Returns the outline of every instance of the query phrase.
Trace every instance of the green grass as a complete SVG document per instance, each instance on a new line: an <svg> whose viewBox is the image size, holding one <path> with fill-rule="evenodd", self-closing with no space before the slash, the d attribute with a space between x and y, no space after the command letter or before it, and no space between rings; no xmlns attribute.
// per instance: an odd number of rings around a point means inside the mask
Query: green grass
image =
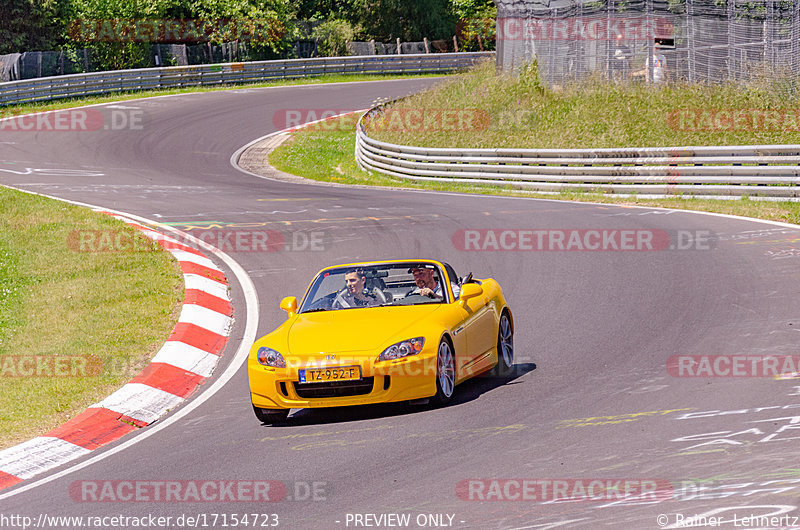
<svg viewBox="0 0 800 530"><path fill-rule="evenodd" d="M591 193L536 194L492 186L477 186L442 183L430 183L418 184L410 180L395 178L376 173L371 174L360 169L354 161L355 129L355 120L352 116L331 121L327 124L299 130L286 142L270 154L269 162L281 171L315 180L341 183L440 190L481 194L524 196L553 199L647 206L707 211L800 224L800 204L791 202L756 201L747 199L735 200L714 200L677 197L666 199L623 198Z"/></svg>
<svg viewBox="0 0 800 530"><path fill-rule="evenodd" d="M123 92L113 94L60 99L52 101L31 103L24 103L0 108L0 118L12 114L16 115L62 109L80 106L176 94L248 88L291 86L310 84L323 84L347 82L388 80L395 79L434 77L439 77L443 74L394 74L374 75L352 74L332 74L309 78L303 78L247 84L225 85L214 87L193 87Z"/></svg>
<svg viewBox="0 0 800 530"><path fill-rule="evenodd" d="M596 79L551 90L542 86L533 67L516 76L496 75L493 64L485 63L468 73L452 77L430 90L412 96L390 106L402 112L426 109L477 109L478 119L464 121L465 126L448 128L439 126L420 127L412 122L387 123L392 113L369 124L370 135L377 139L400 144L435 147L581 148L773 144L800 143L800 121L794 120L798 115L797 102L800 91L800 79L757 77L744 87L732 84L716 85L667 84L656 88L640 83L611 83ZM791 113L794 119L776 124L757 120L748 124L742 121L735 127L726 128L726 122L715 123L702 120L703 114L694 116L700 120L681 122L679 111L688 109L713 110L750 109Z"/></svg>
<svg viewBox="0 0 800 530"><path fill-rule="evenodd" d="M179 269L171 256L133 229L111 217L57 201L0 187L0 449L48 431L114 391L142 369L165 340L177 319L183 295L183 284ZM75 377L42 377L20 376L19 359L23 356L59 357L63 359L93 357L100 361L88 360L88 371L78 369ZM94 234L96 229L137 239L139 251L77 252L80 234Z"/></svg>

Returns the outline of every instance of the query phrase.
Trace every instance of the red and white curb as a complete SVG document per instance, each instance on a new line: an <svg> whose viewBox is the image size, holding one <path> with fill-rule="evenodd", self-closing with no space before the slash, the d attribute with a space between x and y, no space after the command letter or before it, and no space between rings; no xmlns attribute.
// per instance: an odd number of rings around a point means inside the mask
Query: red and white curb
<svg viewBox="0 0 800 530"><path fill-rule="evenodd" d="M200 251L126 217L97 209L133 226L173 255L180 265L185 283L185 297L180 317L170 336L148 366L123 387L62 425L45 434L0 452L0 490L11 486L80 457L137 429L152 423L187 399L192 392L212 374L229 337L233 322L227 279L222 271Z"/></svg>

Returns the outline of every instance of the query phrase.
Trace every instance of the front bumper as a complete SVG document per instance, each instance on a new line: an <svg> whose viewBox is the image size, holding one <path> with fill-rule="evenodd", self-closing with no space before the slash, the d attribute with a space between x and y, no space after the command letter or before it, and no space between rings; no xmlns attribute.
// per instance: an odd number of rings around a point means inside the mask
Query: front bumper
<svg viewBox="0 0 800 530"><path fill-rule="evenodd" d="M261 365L251 353L248 363L248 371L252 403L259 408L274 409L332 407L403 401L430 397L436 393L436 353L423 353L398 360L376 362L372 359L356 358L340 358L333 362L322 364L312 359L295 363L289 362L288 368L274 368ZM299 383L299 369L350 366L355 365L361 367L361 380L330 383Z"/></svg>

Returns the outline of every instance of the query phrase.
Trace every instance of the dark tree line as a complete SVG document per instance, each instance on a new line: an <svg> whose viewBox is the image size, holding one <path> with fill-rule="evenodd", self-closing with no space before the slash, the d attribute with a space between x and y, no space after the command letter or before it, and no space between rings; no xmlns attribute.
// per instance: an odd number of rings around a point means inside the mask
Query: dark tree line
<svg viewBox="0 0 800 530"><path fill-rule="evenodd" d="M465 28L484 26L488 24L464 24L470 20L491 20L495 15L493 0L1 0L0 5L0 54L29 51L74 50L89 47L100 56L106 56L112 67L135 67L149 44L140 42L99 42L85 38L86 32L76 31L76 23L88 20L218 20L222 19L265 20L275 27L269 39L254 43L276 57L286 55L295 40L312 38L320 42L320 51L330 55L342 53L345 42L353 40L391 42L398 38L404 41L421 41L425 36L429 39L450 39L458 31L469 49L469 40L475 38ZM211 34L208 40L214 43L224 42L229 35Z"/></svg>

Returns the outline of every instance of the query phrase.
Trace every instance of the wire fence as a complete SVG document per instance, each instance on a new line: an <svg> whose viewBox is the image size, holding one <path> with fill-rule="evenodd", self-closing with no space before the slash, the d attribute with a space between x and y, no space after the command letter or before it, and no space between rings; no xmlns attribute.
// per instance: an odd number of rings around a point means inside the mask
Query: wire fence
<svg viewBox="0 0 800 530"><path fill-rule="evenodd" d="M791 0L498 0L497 40L498 68L507 71L518 71L525 63L537 60L539 73L548 84L555 85L571 80L594 76L617 80L638 80L655 83L676 80L695 82L740 81L758 75L797 75L800 71L800 1Z"/></svg>

